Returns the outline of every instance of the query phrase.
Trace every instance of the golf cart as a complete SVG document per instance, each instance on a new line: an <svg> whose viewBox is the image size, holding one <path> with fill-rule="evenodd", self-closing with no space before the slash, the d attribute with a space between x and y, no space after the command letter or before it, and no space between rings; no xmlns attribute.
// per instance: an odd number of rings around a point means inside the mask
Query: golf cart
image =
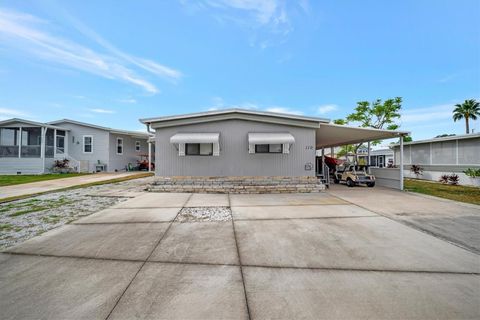
<svg viewBox="0 0 480 320"><path fill-rule="evenodd" d="M357 165L345 163L345 164L341 166L337 166L336 170L334 173L334 184L345 183L348 187L352 187L364 184L368 187L375 187L375 177L367 172L368 167L364 165Z"/></svg>

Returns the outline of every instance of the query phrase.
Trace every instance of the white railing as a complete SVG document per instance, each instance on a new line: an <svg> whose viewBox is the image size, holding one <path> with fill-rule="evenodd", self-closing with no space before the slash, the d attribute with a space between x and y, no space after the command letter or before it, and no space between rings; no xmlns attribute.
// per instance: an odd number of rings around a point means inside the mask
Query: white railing
<svg viewBox="0 0 480 320"><path fill-rule="evenodd" d="M325 183L328 187L330 184L330 169L324 162L323 164L323 173L325 181Z"/></svg>

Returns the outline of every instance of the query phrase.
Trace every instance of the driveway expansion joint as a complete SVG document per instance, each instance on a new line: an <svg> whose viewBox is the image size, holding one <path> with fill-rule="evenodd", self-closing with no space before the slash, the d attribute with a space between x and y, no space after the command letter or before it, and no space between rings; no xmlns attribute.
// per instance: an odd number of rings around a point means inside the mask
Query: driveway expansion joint
<svg viewBox="0 0 480 320"><path fill-rule="evenodd" d="M287 220L314 220L335 219L339 219L366 218L383 218L382 216L376 215L366 215L364 216L355 216L327 217L313 217L293 218L244 218L236 219L236 221L268 221Z"/></svg>
<svg viewBox="0 0 480 320"><path fill-rule="evenodd" d="M116 301L114 305L104 320L108 320L126 292L130 287L138 275L152 255L153 253L159 245L166 235L170 229L172 225L174 220L177 218L180 213L181 210L179 210L176 215L175 217L169 225L165 230L158 241L157 242L153 247L150 253L143 262L137 271L127 285ZM184 203L183 202L182 208L187 204L191 197L192 197L193 193L188 196L188 197Z"/></svg>
<svg viewBox="0 0 480 320"><path fill-rule="evenodd" d="M247 311L248 319L252 319L250 308L249 306L244 275L241 258L240 254L240 250L238 244L237 236L235 228L235 221L234 216L232 211L232 218L231 220L233 231L235 243L236 248L237 252L241 276L242 283L244 292L245 302ZM231 203L230 194L227 194L228 198L228 204L231 209Z"/></svg>
<svg viewBox="0 0 480 320"><path fill-rule="evenodd" d="M210 266L219 266L242 267L253 268L276 269L302 270L323 271L366 272L402 273L438 274L476 275L480 276L480 272L464 272L441 270L437 271L425 270L413 270L391 269L358 268L326 267L310 267L288 266L259 265L251 264L229 264L219 263L197 262L182 261L154 260L130 259L122 259L98 257L76 256L55 255L47 254L38 254L19 252L8 252L0 252L2 254L37 257L59 258L93 260L108 261L121 262L161 264L197 265Z"/></svg>

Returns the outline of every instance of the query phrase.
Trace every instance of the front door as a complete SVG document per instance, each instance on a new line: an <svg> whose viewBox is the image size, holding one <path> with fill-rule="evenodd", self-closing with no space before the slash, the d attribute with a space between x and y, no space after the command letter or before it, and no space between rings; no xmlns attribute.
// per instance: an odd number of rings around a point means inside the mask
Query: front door
<svg viewBox="0 0 480 320"><path fill-rule="evenodd" d="M64 154L65 150L65 138L66 137L57 135L56 140L56 154Z"/></svg>

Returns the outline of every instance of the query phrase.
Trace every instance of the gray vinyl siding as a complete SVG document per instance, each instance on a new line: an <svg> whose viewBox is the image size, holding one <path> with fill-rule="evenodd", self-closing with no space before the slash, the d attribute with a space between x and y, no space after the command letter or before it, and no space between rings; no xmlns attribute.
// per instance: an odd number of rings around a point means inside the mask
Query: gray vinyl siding
<svg viewBox="0 0 480 320"><path fill-rule="evenodd" d="M213 122L186 125L156 129L155 143L156 175L163 176L315 176L315 170L305 171L305 164L309 163L313 165L315 161L315 129L257 122L244 120L226 120ZM170 143L170 137L177 133L189 133L202 132L220 133L220 156L178 156L178 146ZM248 154L248 140L247 135L251 132L287 132L293 135L296 142L291 146L289 154Z"/></svg>
<svg viewBox="0 0 480 320"><path fill-rule="evenodd" d="M140 154L148 154L148 145L146 139L130 137L131 136L110 133L109 146L109 166L108 171L119 170L117 171L125 170L125 168L130 162L133 166L137 166L137 160L140 160ZM123 154L118 156L117 152L117 138L123 138ZM135 151L135 142L140 140L140 151Z"/></svg>
<svg viewBox="0 0 480 320"><path fill-rule="evenodd" d="M108 131L66 122L64 123L58 123L57 125L65 128L70 129L67 140L68 142L68 155L74 159L80 161L88 161L88 171L92 173L95 169L95 164L99 161L102 163L107 164L107 170L111 171L108 165L109 159L109 133ZM93 137L92 153L83 153L83 135L89 135Z"/></svg>

